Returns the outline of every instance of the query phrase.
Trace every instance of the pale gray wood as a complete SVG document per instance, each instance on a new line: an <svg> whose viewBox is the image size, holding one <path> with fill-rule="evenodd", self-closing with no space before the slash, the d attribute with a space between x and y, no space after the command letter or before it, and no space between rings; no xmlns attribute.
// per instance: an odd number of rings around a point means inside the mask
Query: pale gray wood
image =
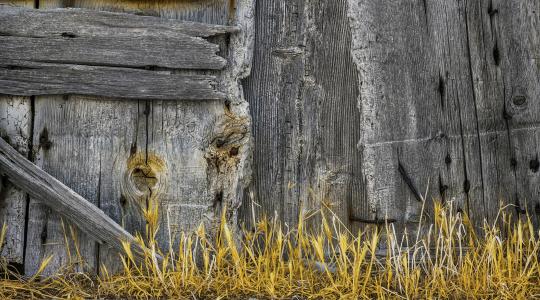
<svg viewBox="0 0 540 300"><path fill-rule="evenodd" d="M144 145L144 114L145 108L144 101L116 101L78 96L37 96L35 110L34 149L36 156L36 164L61 181L95 205L99 207L110 217L129 231L130 227L124 223L124 210L125 203L121 190L122 179L127 170L127 164L133 145ZM74 242L69 236L66 244L59 217L52 213L50 209L31 198L29 206L25 272L28 276L34 274L42 260L49 255L53 255L53 259L44 274L51 274L68 262L67 249L74 253ZM118 269L119 253L116 249L97 244L84 233L77 232L78 243L85 265L79 266L79 270L99 273L103 263L109 271L113 272ZM40 0L40 9L57 8L62 4L52 0ZM52 147L44 147L39 144L47 145L49 139Z"/></svg>
<svg viewBox="0 0 540 300"><path fill-rule="evenodd" d="M250 129L247 106L241 95L241 87L237 81L248 73L241 59L249 60L249 51L243 52L244 47L237 35L249 31L249 22L237 22L247 27L233 34L230 42L226 36L212 37L213 41L220 44L231 65L221 73L220 80L229 101L180 102L162 101L120 101L74 96L63 99L59 97L37 97L34 141L39 141L45 128L51 143L50 148L36 147L38 164L99 207L131 233L144 233L146 225L137 203L146 204L145 185L157 198L160 208L160 231L158 235L161 247L168 251L170 227L172 239L182 230L189 231L204 221L215 228L220 206L240 194L244 187L238 182L248 176L243 173L249 152L249 133L241 138L228 132ZM226 1L200 1L196 4L147 2L89 1L42 1L39 6L46 8L62 5L76 6L102 10L123 11L141 10L144 14L159 15L164 17L222 24L235 23L236 7L230 8ZM61 259L54 260L48 271L53 271L66 262L66 255L63 234L56 216L47 213L47 209L34 201L30 208L29 234L27 256L42 257L52 254ZM111 273L121 268L116 250L90 243L80 245L90 268L99 272L104 265ZM219 159L213 155L214 145L220 145L224 158L235 145L241 145L231 166L210 163ZM148 181L132 172L134 165L142 168L151 167L157 170L155 178ZM26 268L29 274L39 265L40 258L31 261ZM223 204L216 200L216 195L223 190ZM236 220L235 207L229 206L232 220ZM250 1L238 1L238 7L245 8ZM239 50L229 56L228 46ZM247 16L253 16L249 11L238 9ZM162 167L156 169L155 161L162 163Z"/></svg>
<svg viewBox="0 0 540 300"><path fill-rule="evenodd" d="M186 39L186 35L196 37L204 37L237 32L239 28L232 26L227 26L198 22L180 21L173 18L169 19L139 15L114 12L100 11L79 8L65 9L59 8L55 9L39 10L10 6L0 4L0 34L5 35L43 37L73 35L77 36L124 37L132 38L137 35L142 36L159 36L163 38L177 38Z"/></svg>
<svg viewBox="0 0 540 300"><path fill-rule="evenodd" d="M432 199L454 200L460 209L469 213L476 225L480 226L485 219L491 222L497 217L500 204L517 204L523 209L523 199L532 200L526 207L533 208L539 199L537 190L530 188L538 184L538 177L530 167L530 162L534 162L537 151L538 114L535 109L538 105L538 64L534 63L538 52L538 15L530 12L538 11L538 1L350 1L350 17L353 34L352 50L359 73L358 81L362 83L360 109L362 113L360 148L362 152L362 173L366 180L367 196L370 203L388 216L399 220L400 226L418 222L420 204L399 171L399 164L403 165L419 191L428 191L426 199L430 204ZM512 100L524 95L527 105L514 105Z"/></svg>
<svg viewBox="0 0 540 300"><path fill-rule="evenodd" d="M5 181L5 185L0 188L0 224L6 223L7 227L6 240L3 246L1 255L9 262L18 264L22 266L24 262L24 252L25 230L27 200L28 195L7 181ZM11 144L22 154L29 157L29 146L31 139L31 127L32 121L31 104L32 100L28 97L4 96L0 95L0 136L9 139ZM14 6L27 7L32 8L34 5L34 1L26 0L16 0L10 1L0 0L0 2Z"/></svg>
<svg viewBox="0 0 540 300"><path fill-rule="evenodd" d="M260 215L277 216L290 226L295 226L301 211L316 210L324 207L321 202L332 203L332 209L347 225L349 212L356 217L371 219L375 214L368 210L368 206L364 199L360 174L360 153L355 149L362 129L356 125L360 122L357 72L351 57L351 35L348 22L346 1L258 1L256 11L256 41L252 75L245 81L245 89L252 113L255 148L254 152L253 183L244 200L243 209L244 221L251 220L252 208ZM314 225L319 225L314 218Z"/></svg>
<svg viewBox="0 0 540 300"><path fill-rule="evenodd" d="M219 41L226 50L229 65L221 75L227 99L226 103L214 102L177 102L155 101L148 104L150 109L147 120L147 156L159 155L168 165L162 177L167 179L167 188L160 193L158 199L161 213L158 237L161 246L166 250L170 246L176 249L181 232L192 232L203 222L211 233L215 231L218 227L223 207L227 207L227 220L235 231L237 222L237 212L244 186L244 182L249 176L248 157L250 153L250 121L246 103L243 97L239 80L249 74L248 69L251 38L247 35L252 34L253 20L252 8L254 4L251 0L236 1L236 6L231 9L222 10L222 5L208 6L200 16L189 15L177 17L188 20L221 24L233 24L241 27L241 31L231 36L231 41ZM174 11L155 6L147 9L163 16L174 15ZM223 4L228 1L215 1Z"/></svg>
<svg viewBox="0 0 540 300"><path fill-rule="evenodd" d="M149 250L143 248L136 242L135 238L97 207L29 161L6 142L0 138L0 171L3 176L7 176L11 182L56 212L72 222L99 242L107 244L122 251L123 247L122 242L127 242L131 244L131 248L136 259L144 258L144 253Z"/></svg>
<svg viewBox="0 0 540 300"><path fill-rule="evenodd" d="M197 100L219 100L225 98L225 94L217 91L218 85L214 76L204 75L192 75L180 74L170 71L162 71L158 72L125 68L101 67L70 64L56 64L0 59L0 94L6 94L27 96L36 95L55 95L68 94L89 95L128 99Z"/></svg>

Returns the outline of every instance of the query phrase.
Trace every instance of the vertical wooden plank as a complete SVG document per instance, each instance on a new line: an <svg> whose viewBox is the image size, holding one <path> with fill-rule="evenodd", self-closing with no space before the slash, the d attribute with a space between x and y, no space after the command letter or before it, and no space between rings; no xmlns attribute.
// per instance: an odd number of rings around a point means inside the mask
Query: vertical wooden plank
<svg viewBox="0 0 540 300"><path fill-rule="evenodd" d="M24 261L24 252L25 226L27 202L27 195L15 187L6 179L2 179L0 186L0 224L7 224L6 239L3 246L1 256L5 258L10 262L22 265ZM28 97L0 96L0 135L4 138L21 153L27 157L29 154L29 147L32 123L32 100ZM8 1L2 0L0 4L6 4L34 8L34 1L22 0L12 0Z"/></svg>
<svg viewBox="0 0 540 300"><path fill-rule="evenodd" d="M317 210L323 207L321 200L331 205L333 210L347 223L349 210L358 215L369 214L361 189L360 158L356 145L360 137L361 128L357 126L360 116L357 106L359 100L357 74L350 52L351 34L347 18L347 1L258 1L256 9L256 42L252 75L245 82L246 96L251 105L255 145L254 152L253 181L250 193L255 198L245 197L243 209L244 220L251 220L252 200L261 206L254 205L258 214L277 215L290 226L295 226L300 210Z"/></svg>
<svg viewBox="0 0 540 300"><path fill-rule="evenodd" d="M144 102L130 101L117 102L96 98L73 96L36 97L34 141L34 150L36 154L36 162L40 167L101 208L116 221L131 230L135 227L140 228L124 216L125 201L121 194L122 180L127 171L128 159L135 144L144 145L145 134ZM51 274L70 261L67 249L71 252L73 263L77 261L76 244L86 265L75 265L81 270L98 271L100 256L104 262L117 262L117 252L106 245L98 245L84 234L77 231L73 241L67 222L63 228L60 218L38 202L30 200L25 270L27 274L34 274L41 261L49 255L54 257L44 274ZM40 8L66 7L64 2L41 0Z"/></svg>
<svg viewBox="0 0 540 300"><path fill-rule="evenodd" d="M519 214L526 210L530 213L537 227L540 223L540 183L539 164L540 142L540 2L532 0L527 1L492 1L487 8L495 43L493 50L494 55L498 54L498 65L507 117L507 128L512 150L513 168L517 185L514 203Z"/></svg>

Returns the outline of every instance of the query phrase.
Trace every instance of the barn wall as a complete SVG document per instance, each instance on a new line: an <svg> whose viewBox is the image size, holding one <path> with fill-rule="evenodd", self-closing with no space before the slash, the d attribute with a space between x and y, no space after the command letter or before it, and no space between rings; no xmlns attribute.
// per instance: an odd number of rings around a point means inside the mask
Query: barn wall
<svg viewBox="0 0 540 300"><path fill-rule="evenodd" d="M251 0L154 1L70 0L12 1L13 4L39 8L76 7L128 12L220 24L242 24L244 33L231 39L216 38L229 62L228 70L221 75L230 99L225 102L112 101L94 97L0 97L0 134L26 156L100 208L131 232L144 231L145 222L130 204L135 200L126 189L135 175L133 166L151 166L159 183L150 187L159 197L162 224L158 236L164 247L169 246L168 229L192 230L201 220L212 226L223 205L229 206L229 221L250 224L254 215L276 215L293 227L300 213L330 208L352 230L387 219L400 227L417 225L423 201L453 201L458 208L469 213L476 225L496 219L500 204L508 204L517 216L529 211L538 226L540 213L540 179L538 154L540 145L540 2L533 0L413 0L391 1L367 0L258 0L254 8ZM65 235L72 246L74 236L89 269L99 271L101 262L114 269L117 264L115 252L86 238L83 233L72 234L50 210L2 180L0 217L9 224L8 238L2 254L15 263L24 263L27 273L34 273L41 259L55 253L49 272L67 260ZM249 74L252 49L254 62ZM143 179L139 184L155 184ZM239 216L235 210L242 203Z"/></svg>
<svg viewBox="0 0 540 300"><path fill-rule="evenodd" d="M527 210L536 218L540 212L540 176L538 172L540 83L539 58L540 40L540 2L534 0L518 1L377 0L313 1L258 1L256 11L256 41L253 73L244 86L251 106L254 128L254 174L249 196L244 200L244 213L249 216L253 208L260 213L279 216L293 225L301 208L307 210L320 208L324 202L334 203L337 214L355 224L387 219L400 227L418 224L423 200L453 201L458 208L469 213L478 226L485 218L494 221L501 205L511 204L511 210L520 214Z"/></svg>

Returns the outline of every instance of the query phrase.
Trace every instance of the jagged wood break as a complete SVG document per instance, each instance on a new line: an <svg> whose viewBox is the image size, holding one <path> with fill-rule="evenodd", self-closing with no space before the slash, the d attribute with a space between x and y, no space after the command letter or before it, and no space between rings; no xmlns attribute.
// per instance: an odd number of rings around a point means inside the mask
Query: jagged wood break
<svg viewBox="0 0 540 300"><path fill-rule="evenodd" d="M238 31L236 27L164 19L155 17L79 9L38 10L0 5L0 94L18 95L23 96L38 95L74 94L139 99L214 100L225 99L224 93L220 92L214 76L186 74L176 74L176 69L203 70L222 70L227 63L226 59L218 55L219 45L211 43L203 38Z"/></svg>

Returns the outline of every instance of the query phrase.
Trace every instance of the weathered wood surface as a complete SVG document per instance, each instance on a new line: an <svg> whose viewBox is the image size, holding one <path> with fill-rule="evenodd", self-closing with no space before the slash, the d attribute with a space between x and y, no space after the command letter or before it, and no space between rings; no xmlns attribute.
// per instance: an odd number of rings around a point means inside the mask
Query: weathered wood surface
<svg viewBox="0 0 540 300"><path fill-rule="evenodd" d="M143 249L135 240L135 238L97 207L57 180L39 168L19 153L5 141L0 137L0 175L9 177L9 181L26 192L35 199L40 201L57 213L74 223L77 227L90 235L97 241L101 243L115 248L120 251L124 251L122 242L127 242L131 244L131 248L136 259L143 259L145 251L149 253L147 249Z"/></svg>
<svg viewBox="0 0 540 300"><path fill-rule="evenodd" d="M94 97L72 96L39 96L35 102L34 149L38 165L97 206L131 233L139 232L144 233L146 225L140 210L146 207L147 200L157 201L159 207L160 230L157 237L162 248L167 250L171 240L175 244L180 231L193 229L202 221L211 227L215 225L222 205L228 204L231 220L235 220L238 195L243 191L242 180L248 176L245 165L249 151L249 117L238 79L249 74L240 59L244 44L251 40L244 35L250 31L249 21L251 1L237 1L236 7L225 1L208 0L186 3L182 1L64 1L40 0L40 8L48 8L70 6L90 9L133 12L167 18L219 24L232 24L243 26L241 31L228 36L222 35L210 38L221 47L221 52L231 64L223 71L208 73L218 76L228 101L119 101ZM36 272L41 260L51 254L56 255L45 273L51 273L67 261L66 247L71 247L71 238L66 246L60 220L38 201L32 200L30 205L25 269L28 275ZM116 250L97 244L81 233L77 238L83 257L87 261L86 269L100 272L103 264L110 272L121 268ZM179 75L186 74L178 70Z"/></svg>
<svg viewBox="0 0 540 300"><path fill-rule="evenodd" d="M1 24L0 39L0 58L27 61L105 66L142 67L159 67L177 69L222 69L226 64L226 60L216 54L220 47L198 37L193 37L174 30L175 23L171 22L173 28L166 28L157 33L155 28L144 28L144 20L152 17L145 17L139 24L139 30L133 30L129 24L114 23L111 19L123 19L117 14L109 14L101 13L95 16L88 11L65 10L55 11L44 16L48 21L30 19L32 14L9 14L14 9L5 9L7 13L0 13ZM77 24L77 15L86 14L83 20L97 18L93 28L87 29L83 26ZM132 23L137 23L137 16L131 15ZM161 27L165 27L166 22L160 22ZM181 23L176 23L177 27L181 27Z"/></svg>
<svg viewBox="0 0 540 300"><path fill-rule="evenodd" d="M260 1L256 7L257 33L253 74L246 81L246 96L250 103L253 116L255 142L253 183L250 190L254 198L246 197L243 205L244 219L249 220L252 208L272 216L276 214L289 223L294 223L301 208L318 209L322 199L334 202L339 215L357 223L376 223L385 219L394 221L399 228L418 225L423 198L431 204L432 199L453 200L460 209L469 213L478 226L485 220L493 221L497 215L500 202L514 205L520 214L526 209L534 215L540 213L540 176L538 171L540 83L538 58L539 54L539 1L407 1L344 1Z"/></svg>
<svg viewBox="0 0 540 300"><path fill-rule="evenodd" d="M252 75L245 82L246 97L250 103L253 120L254 139L255 147L252 185L243 205L244 221L250 220L253 206L258 214L276 215L291 226L295 225L301 210L318 209L324 207L322 201L333 203L332 208L344 222L348 223L349 208L355 216L370 219L372 215L363 197L360 161L360 154L356 149L362 128L358 126L360 119L357 72L351 56L351 35L348 22L346 1L296 1L258 1L256 12L256 40Z"/></svg>
<svg viewBox="0 0 540 300"><path fill-rule="evenodd" d="M136 36L158 36L164 38L178 38L193 42L198 39L188 39L185 35L195 37L208 37L217 35L238 32L238 27L198 22L181 21L173 19L168 19L149 16L93 10L80 8L76 9L59 9L37 10L0 4L0 35L40 37L90 36L99 37L123 37L132 38Z"/></svg>
<svg viewBox="0 0 540 300"><path fill-rule="evenodd" d="M35 95L53 95L72 94L129 99L186 100L225 100L225 94L218 91L218 83L215 76L205 75L198 75L178 74L172 71L163 71L159 72L126 68L118 68L63 64L42 63L38 62L8 60L0 58L0 93L4 94L28 96Z"/></svg>
<svg viewBox="0 0 540 300"><path fill-rule="evenodd" d="M0 186L0 223L7 223L6 240L2 248L1 255L10 262L22 266L24 262L25 230L27 203L27 194L12 185L9 181L5 180ZM31 157L30 151L32 123L32 101L31 97L5 96L0 95L0 137L9 139L12 145L22 154L27 157ZM34 0L16 0L8 1L0 0L0 3L6 3L12 5L34 8Z"/></svg>
<svg viewBox="0 0 540 300"><path fill-rule="evenodd" d="M499 202L516 205L519 213L526 208L533 214L538 210L540 197L538 168L534 168L539 149L540 66L538 60L540 45L540 2L534 0L518 1L375 1L352 1L348 3L353 37L352 51L359 74L362 122L357 125L363 132L359 143L362 160L362 173L366 181L367 196L370 206L405 225L417 223L421 205L406 182L411 181L421 193L428 191L427 201L434 199L454 200L461 209L470 213L476 225L481 225L484 218L493 222L499 210ZM400 171L400 164L406 170L408 181Z"/></svg>

